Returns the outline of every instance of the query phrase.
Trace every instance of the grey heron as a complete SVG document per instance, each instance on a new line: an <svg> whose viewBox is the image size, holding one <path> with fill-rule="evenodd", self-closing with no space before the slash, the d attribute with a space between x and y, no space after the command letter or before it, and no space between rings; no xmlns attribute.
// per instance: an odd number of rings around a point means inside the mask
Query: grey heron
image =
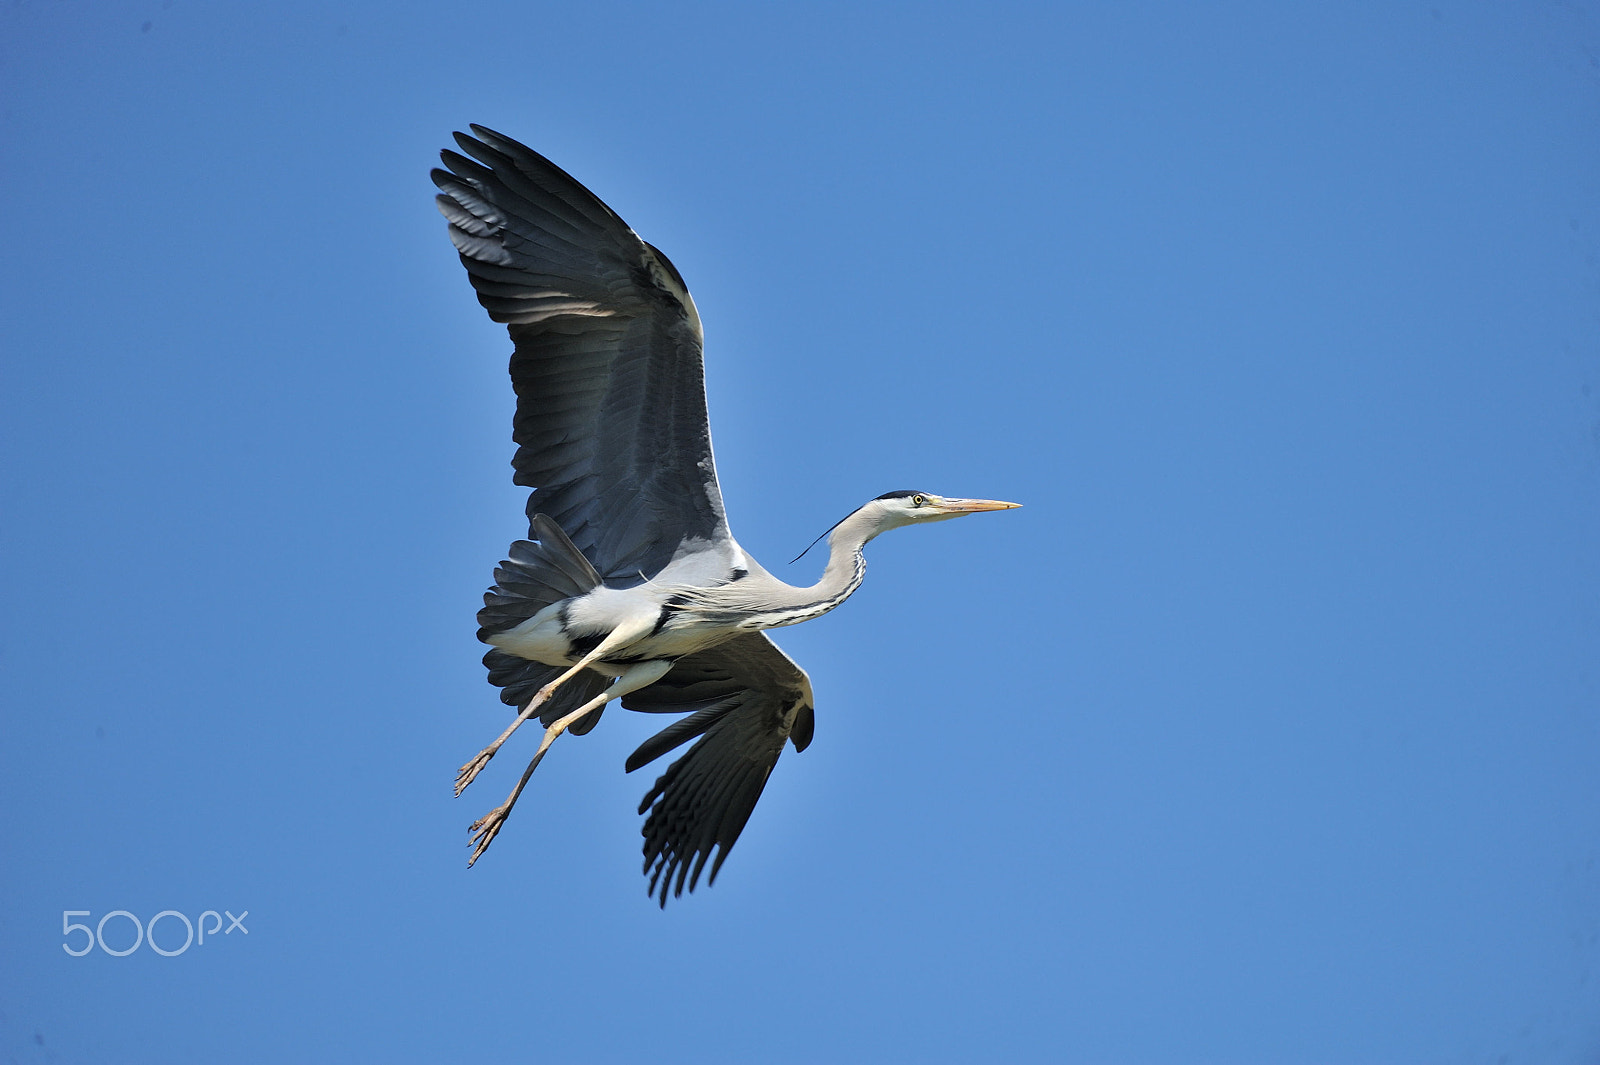
<svg viewBox="0 0 1600 1065"><path fill-rule="evenodd" d="M692 740L697 742L659 777L640 805L649 893L661 900L694 888L712 852L710 883L741 833L786 742L803 751L813 738L813 697L809 678L763 631L817 618L849 598L864 578L864 545L888 529L1018 506L1012 503L894 490L869 501L828 531L828 561L818 583L798 588L773 577L741 549L729 531L713 461L705 401L700 317L679 271L594 194L544 157L512 139L475 124L432 174L450 235L482 304L514 341L509 370L517 399L513 427L515 484L528 487L529 538L513 543L478 616L490 680L519 714L502 735L459 770L458 797L520 725L536 716L546 728L538 749L506 801L472 825L470 867L488 849L551 743L565 731L579 736L593 728L610 700L638 712L687 714L642 744L625 762L629 773Z"/></svg>

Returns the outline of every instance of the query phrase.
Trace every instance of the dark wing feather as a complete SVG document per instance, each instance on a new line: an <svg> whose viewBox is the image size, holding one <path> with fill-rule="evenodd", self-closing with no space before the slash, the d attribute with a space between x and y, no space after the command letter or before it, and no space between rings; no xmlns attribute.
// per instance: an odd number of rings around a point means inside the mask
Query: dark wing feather
<svg viewBox="0 0 1600 1065"><path fill-rule="evenodd" d="M763 632L744 636L680 660L668 674L654 684L622 698L625 708L650 712L694 712L645 742L626 762L629 772L698 736L698 742L662 774L640 804L640 814L649 813L643 829L644 871L650 875L650 891L664 907L669 893L680 896L686 884L691 892L715 850L708 882L712 882L753 811L787 739L801 749L810 741L813 699L808 677Z"/></svg>
<svg viewBox="0 0 1600 1065"><path fill-rule="evenodd" d="M477 138L455 134L463 154L442 152L448 170L433 170L439 207L481 302L495 321L506 323L515 347L509 366L518 401L513 428L515 483L533 488L527 513L549 515L607 580L622 581L657 574L686 539L727 540L728 534L712 458L704 394L701 331L697 312L678 272L660 252L646 244L607 206L569 175L529 148L480 126L472 126Z"/></svg>

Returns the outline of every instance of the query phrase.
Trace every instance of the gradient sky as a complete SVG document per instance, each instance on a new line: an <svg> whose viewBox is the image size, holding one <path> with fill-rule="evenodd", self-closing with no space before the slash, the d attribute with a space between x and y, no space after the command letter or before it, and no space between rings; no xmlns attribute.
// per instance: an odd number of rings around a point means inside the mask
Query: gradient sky
<svg viewBox="0 0 1600 1065"><path fill-rule="evenodd" d="M4 341L0 415L0 1062L572 1062L1591 1063L1600 1060L1600 14L1594 3L650 4L80 3L15 0L0 10L0 325ZM533 740L512 747L458 800L453 772L508 720L482 673L473 617L495 562L526 529L510 475L508 341L478 308L432 204L428 168L469 121L529 142L588 184L682 269L706 322L709 400L727 509L744 546L786 580L812 581L821 560L783 563L863 499L900 487L1019 500L1026 509L894 533L871 545L866 585L834 615L777 635L816 686L816 743L784 758L718 883L659 911L645 896L635 806L658 769L623 775L623 757L660 722L614 709L592 735L558 742L486 859L467 871L467 826L509 790ZM246 927L175 956L63 952L62 911L249 912Z"/></svg>

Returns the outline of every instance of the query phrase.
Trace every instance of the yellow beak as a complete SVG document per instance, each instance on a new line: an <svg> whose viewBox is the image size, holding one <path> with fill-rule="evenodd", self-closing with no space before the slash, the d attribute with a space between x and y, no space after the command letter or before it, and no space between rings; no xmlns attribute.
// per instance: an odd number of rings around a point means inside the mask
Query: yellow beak
<svg viewBox="0 0 1600 1065"><path fill-rule="evenodd" d="M952 514L965 514L1019 508L1021 504L1002 501L978 499L942 498L936 501L937 509Z"/></svg>

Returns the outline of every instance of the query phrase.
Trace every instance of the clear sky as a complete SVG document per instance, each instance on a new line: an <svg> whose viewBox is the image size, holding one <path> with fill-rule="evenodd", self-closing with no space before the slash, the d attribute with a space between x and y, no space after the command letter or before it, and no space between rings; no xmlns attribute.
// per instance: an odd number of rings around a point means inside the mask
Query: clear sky
<svg viewBox="0 0 1600 1065"><path fill-rule="evenodd" d="M1600 16L1594 3L660 4L84 3L13 0L0 11L0 370L0 1062L551 1062L1595 1063L1600 1049ZM495 562L526 529L510 475L508 342L477 305L431 201L436 152L471 121L530 143L591 186L682 269L706 321L709 397L727 508L743 545L787 580L813 580L821 562L783 563L865 498L904 487L1022 501L1026 509L893 533L870 546L867 584L837 613L777 635L816 686L816 743L784 759L717 885L658 910L644 894L635 806L657 770L623 775L623 757L661 721L613 710L592 735L558 742L487 858L467 871L467 826L508 790L533 741L514 746L459 800L453 772L508 720L482 673L473 617ZM64 952L116 911L249 916L175 956ZM101 935L114 951L134 941L130 919L109 917ZM176 951L184 924L167 915L156 942Z"/></svg>

